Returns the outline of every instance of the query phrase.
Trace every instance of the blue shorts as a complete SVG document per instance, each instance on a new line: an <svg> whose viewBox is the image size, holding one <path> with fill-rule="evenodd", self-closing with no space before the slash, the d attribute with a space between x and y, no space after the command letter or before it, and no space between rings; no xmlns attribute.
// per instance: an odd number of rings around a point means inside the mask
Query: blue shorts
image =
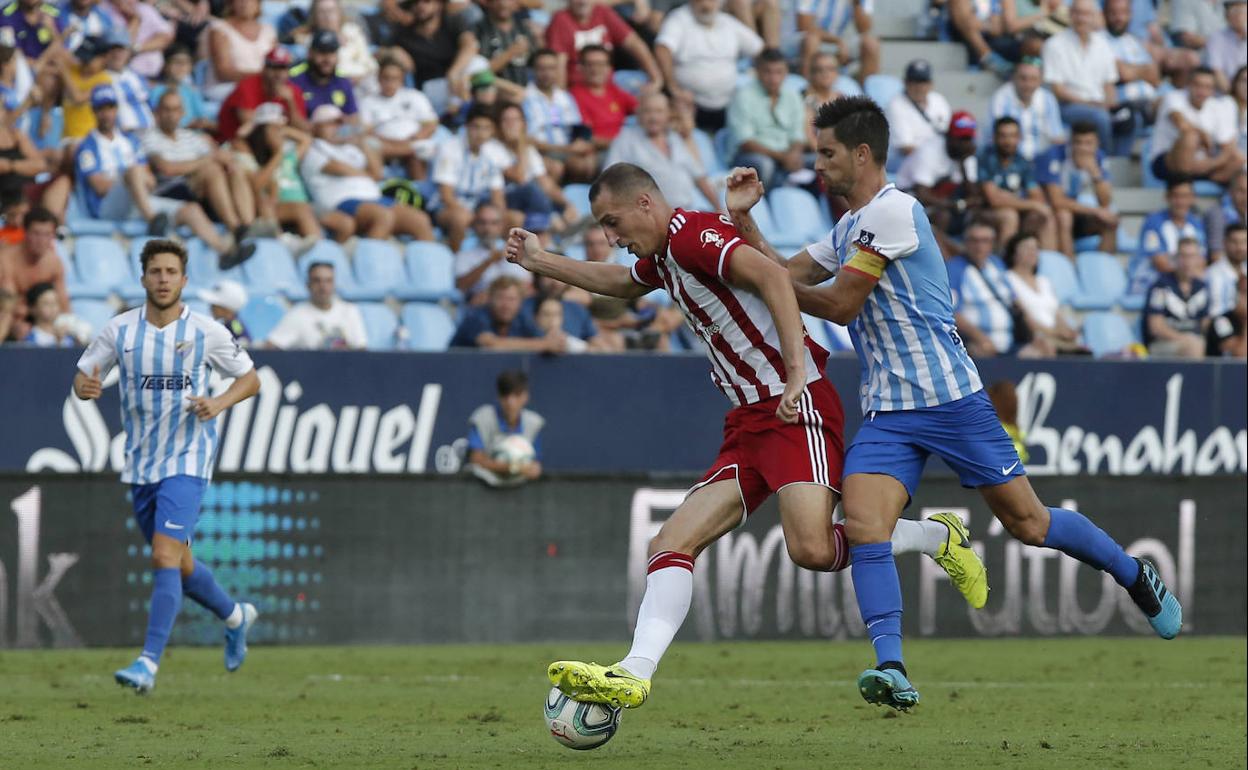
<svg viewBox="0 0 1248 770"><path fill-rule="evenodd" d="M859 429L847 453L844 471L846 477L856 473L882 474L896 478L913 498L929 454L939 456L955 471L964 487L971 488L1000 485L1026 473L1012 441L1006 433L987 395L982 390L959 400L938 406L909 410L870 413Z"/></svg>
<svg viewBox="0 0 1248 770"><path fill-rule="evenodd" d="M370 203L379 205L388 208L392 208L395 200L383 197L375 200L348 199L341 202L337 205L336 210L353 217L355 216L360 206Z"/></svg>
<svg viewBox="0 0 1248 770"><path fill-rule="evenodd" d="M161 534L183 542L190 542L198 519L204 493L208 483L206 479L188 475L176 475L151 484L131 486L132 503L136 520L147 542L151 542L154 534Z"/></svg>

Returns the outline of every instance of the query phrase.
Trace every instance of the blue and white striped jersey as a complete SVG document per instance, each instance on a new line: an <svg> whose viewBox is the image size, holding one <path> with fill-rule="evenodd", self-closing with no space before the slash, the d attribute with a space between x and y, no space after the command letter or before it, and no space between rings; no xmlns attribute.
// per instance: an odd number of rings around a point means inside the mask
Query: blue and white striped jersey
<svg viewBox="0 0 1248 770"><path fill-rule="evenodd" d="M797 0L796 13L813 16L818 28L843 37L847 28L853 24L855 7L861 7L869 15L873 13L874 0Z"/></svg>
<svg viewBox="0 0 1248 770"><path fill-rule="evenodd" d="M994 94L990 102L989 113L991 123L1002 117L1012 117L1019 122L1020 132L1019 154L1030 161L1049 148L1051 144L1064 140L1066 133L1060 114L1060 106L1052 92L1041 85L1033 94L1030 103L1024 106L1013 83L1004 83Z"/></svg>
<svg viewBox="0 0 1248 770"><path fill-rule="evenodd" d="M1115 36L1106 31L1104 35L1108 41L1117 61L1131 65L1149 64L1153 63L1153 58L1140 41L1128 32ZM1116 86L1117 95L1120 101L1151 101L1157 97L1157 89L1145 80L1136 80L1128 82L1119 82Z"/></svg>
<svg viewBox="0 0 1248 770"><path fill-rule="evenodd" d="M932 233L930 223L919 201L889 183L862 209L845 214L826 238L806 248L810 256L835 276L862 252L885 260L878 282L849 328L861 368L860 400L863 412L904 410L941 405L964 398L982 389L980 377L956 331L946 264Z"/></svg>
<svg viewBox="0 0 1248 770"><path fill-rule="evenodd" d="M210 369L227 378L242 376L255 368L247 352L240 347L225 327L208 316L192 312L184 305L180 318L160 329L146 321L146 307L136 308L112 318L79 359L78 369L88 375L98 366L102 378L116 365L120 370L119 388L125 441L125 466L121 478L123 483L148 484L179 474L211 479L218 439L215 419L203 422L186 412L188 396L207 396Z"/></svg>

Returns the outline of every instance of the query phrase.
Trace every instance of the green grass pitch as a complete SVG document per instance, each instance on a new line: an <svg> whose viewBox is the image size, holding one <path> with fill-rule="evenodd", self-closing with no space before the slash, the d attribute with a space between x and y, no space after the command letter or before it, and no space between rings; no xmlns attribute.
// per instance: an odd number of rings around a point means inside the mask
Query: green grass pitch
<svg viewBox="0 0 1248 770"><path fill-rule="evenodd" d="M583 768L765 770L772 768L1116 768L1245 767L1246 648L1243 637L1179 639L924 640L908 642L907 657L923 702L913 713L901 714L864 704L851 683L870 654L866 642L676 644L665 659L648 705L625 715L614 740L594 752L571 752L548 737L542 717L546 662L562 656L614 661L624 645L553 645L310 648L256 646L238 674L225 674L219 649L174 648L166 655L154 694L141 698L113 684L111 672L131 661L132 650L0 652L0 768L306 768Z"/></svg>

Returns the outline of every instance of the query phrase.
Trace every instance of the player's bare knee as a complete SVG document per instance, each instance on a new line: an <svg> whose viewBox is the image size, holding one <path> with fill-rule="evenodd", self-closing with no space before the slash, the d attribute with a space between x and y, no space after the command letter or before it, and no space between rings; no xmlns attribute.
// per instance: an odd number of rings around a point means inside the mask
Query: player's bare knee
<svg viewBox="0 0 1248 770"><path fill-rule="evenodd" d="M1002 524L1015 539L1027 545L1038 546L1043 545L1047 534L1047 519L1030 510L1012 511L998 516Z"/></svg>
<svg viewBox="0 0 1248 770"><path fill-rule="evenodd" d="M181 568L185 546L177 543L157 540L153 542L151 560L154 568L159 569Z"/></svg>
<svg viewBox="0 0 1248 770"><path fill-rule="evenodd" d="M836 556L831 547L821 547L808 542L785 543L790 559L800 568L815 571L830 571L837 561Z"/></svg>

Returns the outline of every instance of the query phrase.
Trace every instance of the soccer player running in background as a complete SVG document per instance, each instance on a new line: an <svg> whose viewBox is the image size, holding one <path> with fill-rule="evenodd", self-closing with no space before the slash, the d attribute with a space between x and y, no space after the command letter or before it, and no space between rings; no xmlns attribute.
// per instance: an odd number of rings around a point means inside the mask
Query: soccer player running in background
<svg viewBox="0 0 1248 770"><path fill-rule="evenodd" d="M843 463L843 413L835 389L821 374L828 354L806 335L788 273L744 241L727 219L716 214L672 209L647 171L622 162L606 169L589 190L592 211L613 247L625 247L639 259L634 266L581 262L543 251L536 236L519 228L510 231L506 257L529 270L602 295L635 298L658 288L667 290L707 349L713 383L731 400L719 457L650 543L646 590L639 611L631 651L616 666L573 661L555 661L547 671L552 683L572 699L629 707L639 706L648 698L651 676L687 614L692 599L694 559L711 543L735 527L773 493L778 494L781 523L789 556L801 567L822 571L842 570L849 563L843 526L833 521ZM920 550L936 558L975 607L985 604L987 577L960 520L949 514L944 522L899 521L890 547L900 552ZM667 398L661 384L655 382L646 397Z"/></svg>
<svg viewBox="0 0 1248 770"><path fill-rule="evenodd" d="M908 680L902 654L900 586L889 540L894 524L915 493L928 455L938 455L957 473L964 487L976 488L1011 535L1026 544L1056 549L1109 574L1125 588L1159 635L1169 640L1181 631L1181 606L1166 589L1153 565L1131 557L1111 537L1077 511L1046 507L1032 490L1020 460L983 389L979 375L956 331L946 267L922 205L887 182L884 169L890 130L882 110L868 97L847 97L823 104L816 113L817 169L829 192L846 196L851 208L824 239L785 261L765 242L748 212L764 193L755 171L736 168L729 177L729 210L743 238L788 268L802 311L848 326L861 367L861 404L865 420L846 454L843 503L856 597L875 649L878 665L859 676L859 688L866 701L906 709L918 702L918 694Z"/></svg>
<svg viewBox="0 0 1248 770"><path fill-rule="evenodd" d="M142 694L153 689L158 665L185 594L226 622L225 667L232 672L242 665L246 652L246 634L258 615L254 605L235 602L216 581L208 567L193 557L190 545L205 488L211 476L217 445L216 415L259 392L260 382L248 353L237 345L229 331L210 317L191 312L181 299L186 283L187 252L181 244L166 239L146 242L140 257L146 304L112 318L81 356L73 384L74 393L82 400L100 398L103 379L114 366L118 366L121 413L126 435L123 483L130 484L133 508L138 526L151 547L153 571L149 621L142 653L133 664L114 673L117 682ZM208 395L209 371L237 379L218 397Z"/></svg>

